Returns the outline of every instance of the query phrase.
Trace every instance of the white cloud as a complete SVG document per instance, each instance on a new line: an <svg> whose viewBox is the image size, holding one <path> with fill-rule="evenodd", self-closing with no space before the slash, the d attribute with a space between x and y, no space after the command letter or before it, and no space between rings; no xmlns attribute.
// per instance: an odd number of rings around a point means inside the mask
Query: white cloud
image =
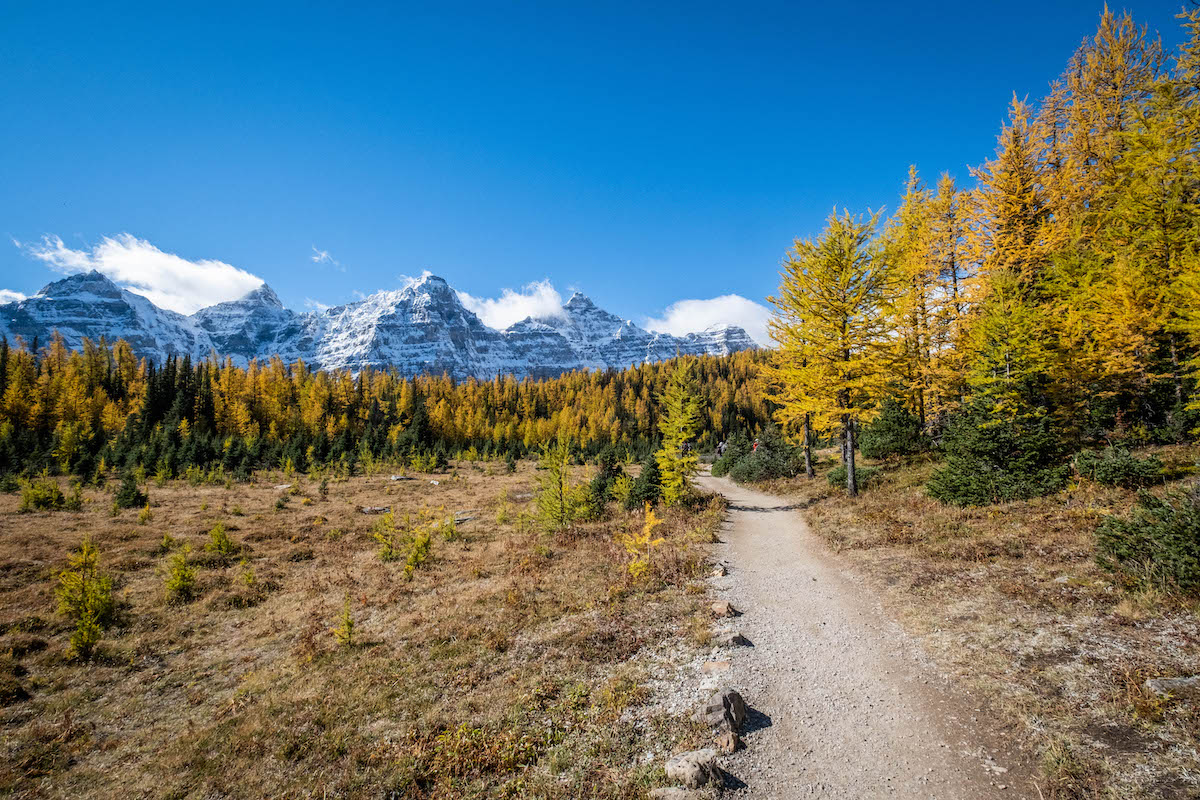
<svg viewBox="0 0 1200 800"><path fill-rule="evenodd" d="M723 323L742 327L755 342L764 346L772 345L767 326L771 313L765 306L735 294L731 294L705 300L688 299L675 302L665 310L661 318L647 318L643 325L650 330L680 336L688 333L701 331L711 326Z"/></svg>
<svg viewBox="0 0 1200 800"><path fill-rule="evenodd" d="M319 312L323 312L332 307L332 306L310 298L306 298L304 304L306 308Z"/></svg>
<svg viewBox="0 0 1200 800"><path fill-rule="evenodd" d="M419 283L425 279L434 275L430 270L426 269L421 272L419 276L413 276L402 274L398 275L397 278L403 288L409 288Z"/></svg>
<svg viewBox="0 0 1200 800"><path fill-rule="evenodd" d="M253 274L220 261L207 259L191 261L174 254L163 252L148 242L125 233L112 237L105 237L89 251L69 249L58 236L45 236L40 243L28 245L24 250L57 271L67 274L92 270L97 270L128 290L145 297L158 306L188 315L208 305L239 298L262 285L264 281Z"/></svg>
<svg viewBox="0 0 1200 800"><path fill-rule="evenodd" d="M15 291L4 289L0 289L0 305L16 302L27 299L27 295Z"/></svg>
<svg viewBox="0 0 1200 800"><path fill-rule="evenodd" d="M312 246L313 254L310 259L315 263L320 264L328 264L341 272L345 272L345 267L331 255L329 251L325 250L320 250L314 245Z"/></svg>
<svg viewBox="0 0 1200 800"><path fill-rule="evenodd" d="M530 283L518 290L503 289L500 298L478 298L462 291L456 292L463 305L480 317L485 324L495 329L503 329L528 317L555 317L563 315L563 298L547 279Z"/></svg>

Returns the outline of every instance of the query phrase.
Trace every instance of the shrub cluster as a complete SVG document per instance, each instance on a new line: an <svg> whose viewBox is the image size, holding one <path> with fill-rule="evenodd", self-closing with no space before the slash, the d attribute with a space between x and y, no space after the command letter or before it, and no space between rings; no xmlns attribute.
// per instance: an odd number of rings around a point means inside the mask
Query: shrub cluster
<svg viewBox="0 0 1200 800"><path fill-rule="evenodd" d="M751 442L745 434L739 431L733 434L727 441L726 450L714 463L711 469L711 474L716 477L722 477L728 474L730 469L751 451Z"/></svg>
<svg viewBox="0 0 1200 800"><path fill-rule="evenodd" d="M1082 476L1103 484L1131 488L1146 486L1161 480L1163 464L1155 455L1143 459L1135 456L1127 449L1120 447L1109 447L1101 451L1082 451L1076 455L1074 461L1077 472Z"/></svg>
<svg viewBox="0 0 1200 800"><path fill-rule="evenodd" d="M148 496L139 489L136 477L132 473L128 472L123 476L121 485L114 496L114 509L124 509L147 506L148 502Z"/></svg>
<svg viewBox="0 0 1200 800"><path fill-rule="evenodd" d="M1071 469L1063 463L1060 446L1045 417L995 421L980 406L960 415L951 426L945 439L946 464L932 475L927 485L928 494L941 501L964 506L981 505L1030 498L1058 491L1066 484Z"/></svg>
<svg viewBox="0 0 1200 800"><path fill-rule="evenodd" d="M652 455L646 459L638 476L633 480L628 494L625 499L624 508L629 511L656 504L662 496L661 481L661 473L656 459Z"/></svg>
<svg viewBox="0 0 1200 800"><path fill-rule="evenodd" d="M1129 519L1112 516L1106 518L1097 529L1097 561L1105 568L1123 573L1137 583L1149 585L1162 585L1189 593L1200 592L1200 483L1184 493L1172 493L1161 499L1145 490L1139 491L1138 502Z"/></svg>
<svg viewBox="0 0 1200 800"><path fill-rule="evenodd" d="M859 490L864 490L874 483L880 472L879 468L872 467L856 466L856 483ZM830 486L844 488L847 484L847 466L842 462L832 469L826 476Z"/></svg>
<svg viewBox="0 0 1200 800"><path fill-rule="evenodd" d="M862 455L867 458L878 459L915 455L929 450L932 444L923 431L919 418L910 412L892 398L886 398L881 406L879 415L873 420L862 428L858 443ZM860 477L860 485L864 484Z"/></svg>
<svg viewBox="0 0 1200 800"><path fill-rule="evenodd" d="M722 459L721 471L740 484L795 476L797 469L796 451L784 440L777 426L767 425L759 437L757 448L745 441L745 436L738 440L736 436L731 438L728 449ZM713 474L717 474L715 464Z"/></svg>
<svg viewBox="0 0 1200 800"><path fill-rule="evenodd" d="M58 510L64 508L66 500L56 481L48 477L44 477L26 483L23 487L19 512L25 513L40 510Z"/></svg>

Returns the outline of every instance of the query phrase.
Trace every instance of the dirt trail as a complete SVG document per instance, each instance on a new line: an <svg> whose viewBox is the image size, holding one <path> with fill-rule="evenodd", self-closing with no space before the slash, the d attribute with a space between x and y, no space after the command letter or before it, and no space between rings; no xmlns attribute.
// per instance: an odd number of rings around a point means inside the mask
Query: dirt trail
<svg viewBox="0 0 1200 800"><path fill-rule="evenodd" d="M718 598L727 599L743 614L732 623L754 646L734 649L726 684L740 691L753 711L743 737L748 748L723 760L728 771L745 785L738 793L753 798L1039 798L1029 772L1001 744L994 725L925 658L916 642L887 616L870 588L840 566L788 501L705 475L698 480L705 489L722 492L732 504L715 557L727 564L728 576L713 580Z"/></svg>

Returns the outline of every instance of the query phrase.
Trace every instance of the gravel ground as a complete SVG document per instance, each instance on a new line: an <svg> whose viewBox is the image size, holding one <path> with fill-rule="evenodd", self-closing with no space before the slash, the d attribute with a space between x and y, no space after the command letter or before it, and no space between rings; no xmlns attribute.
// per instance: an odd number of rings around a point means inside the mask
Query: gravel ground
<svg viewBox="0 0 1200 800"><path fill-rule="evenodd" d="M742 614L731 625L750 640L752 646L727 649L721 657L733 663L717 680L741 693L751 710L743 736L747 748L722 759L736 796L759 798L1039 798L1030 769L1005 742L1000 727L964 692L951 685L922 652L918 644L888 617L869 587L838 564L787 500L746 489L726 480L702 476L699 485L727 496L731 506L715 556L729 574L712 580L716 599L727 600Z"/></svg>

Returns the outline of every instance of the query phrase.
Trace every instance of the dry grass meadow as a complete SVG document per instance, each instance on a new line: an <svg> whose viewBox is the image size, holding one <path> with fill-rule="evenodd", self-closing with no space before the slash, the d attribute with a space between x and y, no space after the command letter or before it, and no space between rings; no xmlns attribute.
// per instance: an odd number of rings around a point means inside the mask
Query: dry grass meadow
<svg viewBox="0 0 1200 800"><path fill-rule="evenodd" d="M666 513L649 576L632 580L616 533L640 528L643 517L610 508L609 518L554 534L542 533L530 519L537 472L524 461L513 476L497 465L459 463L453 473L393 482L388 475L331 481L323 497L316 481L259 473L251 484L150 484L150 519L136 509L111 514L114 485L85 491L83 511L18 513L19 496L0 494L0 795L15 797L145 797L149 798L374 797L639 797L665 780L659 753L699 744L704 735L695 722L657 710L637 666L639 655L669 646L695 648L707 629L701 575L723 507L719 503ZM54 593L59 574L86 535L99 547L101 568L114 577L119 611L91 664L68 656L71 622L57 612ZM433 537L430 557L406 577L404 560L383 562L371 530L381 516L361 513L360 506L382 506L436 520L455 514L460 522ZM198 597L172 605L164 593L166 563L186 544L197 572ZM205 551L210 529L220 522L241 552L225 557ZM348 600L354 627L350 647L334 635Z"/></svg>
<svg viewBox="0 0 1200 800"><path fill-rule="evenodd" d="M877 481L855 499L828 485L823 474L834 465L832 453L824 453L818 477L811 482L802 477L770 484L765 488L797 498L812 529L881 589L891 609L920 639L942 669L984 693L1002 719L1014 727L1042 768L1041 791L1045 797L1200 798L1200 710L1194 697L1161 698L1144 687L1145 679L1200 673L1200 608L1195 601L1151 591L1129 591L1095 563L1094 531L1103 514L1127 514L1136 493L1078 479L1064 493L1032 501L969 509L943 505L926 496L922 488L935 463L883 464ZM1180 446L1154 449L1175 479L1166 489L1191 479L1200 449Z"/></svg>

